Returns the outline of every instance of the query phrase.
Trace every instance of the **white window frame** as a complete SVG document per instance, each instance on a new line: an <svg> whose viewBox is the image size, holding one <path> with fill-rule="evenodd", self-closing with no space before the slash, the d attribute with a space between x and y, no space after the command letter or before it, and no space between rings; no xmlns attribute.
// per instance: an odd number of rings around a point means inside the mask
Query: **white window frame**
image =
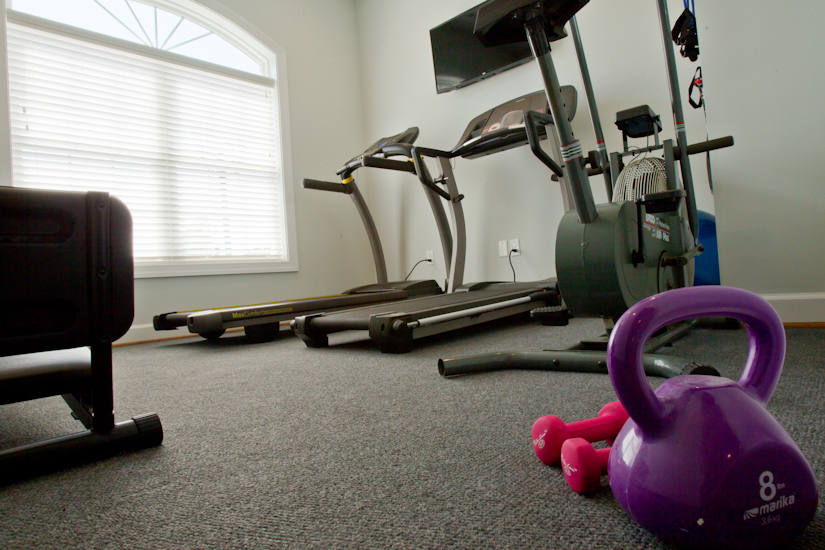
<svg viewBox="0 0 825 550"><path fill-rule="evenodd" d="M146 278L284 272L298 271L297 244L294 208L294 198L288 113L286 53L280 46L253 25L221 4L212 0L141 0L183 17L212 30L262 64L262 76L271 78L276 75L275 88L279 122L276 134L280 141L285 232L286 258L282 260L266 259L221 258L184 260L135 260L135 278ZM3 15L0 37L4 53L0 61L0 96L5 104L0 110L0 185L13 185L10 127L7 47L6 36L6 1L0 0ZM68 29L79 38L88 39L94 34L84 30L55 23L55 27L64 32ZM190 58L187 63L196 66L202 62ZM227 74L239 74L235 70L226 68ZM123 40L113 39L121 48ZM142 46L136 46L134 50L140 52ZM262 51L261 44L268 52ZM162 55L167 52L155 51Z"/></svg>
<svg viewBox="0 0 825 550"><path fill-rule="evenodd" d="M0 21L0 45L4 54L0 57L0 186L12 187L12 163L11 138L9 84L6 27L6 0L0 0L0 9L2 13Z"/></svg>

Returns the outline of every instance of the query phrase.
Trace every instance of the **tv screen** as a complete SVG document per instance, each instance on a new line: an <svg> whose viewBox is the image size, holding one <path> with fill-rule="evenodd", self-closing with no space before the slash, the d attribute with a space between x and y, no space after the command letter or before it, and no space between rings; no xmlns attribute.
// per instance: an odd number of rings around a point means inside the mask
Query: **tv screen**
<svg viewBox="0 0 825 550"><path fill-rule="evenodd" d="M477 10L481 4L430 30L430 34L435 74L437 93L445 93L468 85L524 63L532 59L532 54L527 42L489 47L484 47L473 33Z"/></svg>

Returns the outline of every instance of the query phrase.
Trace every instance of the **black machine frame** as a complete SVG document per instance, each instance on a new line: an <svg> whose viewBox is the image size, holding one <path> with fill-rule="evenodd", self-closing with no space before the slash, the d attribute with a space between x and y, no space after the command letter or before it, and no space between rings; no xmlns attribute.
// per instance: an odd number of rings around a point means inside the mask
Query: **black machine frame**
<svg viewBox="0 0 825 550"><path fill-rule="evenodd" d="M662 273L677 286L691 284L689 271L692 259L703 250L697 241L698 221L692 177L688 155L732 145L734 139L727 137L688 147L665 0L657 0L677 141L658 144L658 130L654 128L657 149L663 149L668 162L669 190L637 198L636 203L612 203L612 189L622 167L622 154L615 153L608 159L575 15L590 0L491 0L480 7L477 13L475 34L483 44L491 46L527 40L541 73L563 156L563 163L555 163L534 146L533 151L558 177L562 172L567 177L574 207L562 219L557 236L556 255L562 299L575 315L604 318L608 335L614 321L633 303L645 297L637 290L662 284ZM485 354L438 360L439 373L446 376L503 369L532 369L606 373L607 333L566 350ZM585 155L569 124L550 49L550 42L565 38L569 20L599 150ZM697 368L678 358L650 355L653 351L685 335L692 326L692 322L670 328L645 345L645 367L648 374L669 377ZM679 239L679 246L664 247L642 230L643 212L668 216ZM588 175L604 174L609 203L596 208ZM682 183L678 190L672 166L674 160L679 160ZM632 289L625 281L631 278L649 281ZM553 310L548 324L566 324ZM632 250L626 232L636 234L636 248ZM591 266L590 256L600 260L597 267ZM537 309L533 314L540 318L545 313ZM654 249L656 254L645 254L646 249Z"/></svg>
<svg viewBox="0 0 825 550"><path fill-rule="evenodd" d="M160 445L163 438L162 424L155 413L140 415L124 422L114 422L112 342L124 335L133 322L134 304L131 215L123 203L104 192L79 193L0 188L0 255L5 259L0 274L2 325L0 332L0 405L61 394L75 416L87 430L0 451L0 479L5 481L125 451Z"/></svg>

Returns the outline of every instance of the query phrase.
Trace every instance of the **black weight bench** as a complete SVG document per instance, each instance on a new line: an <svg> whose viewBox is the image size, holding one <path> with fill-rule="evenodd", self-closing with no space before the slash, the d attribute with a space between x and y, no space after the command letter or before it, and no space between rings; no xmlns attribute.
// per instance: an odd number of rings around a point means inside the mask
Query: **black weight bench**
<svg viewBox="0 0 825 550"><path fill-rule="evenodd" d="M68 403L74 417L84 424L85 431L0 451L0 481L5 482L131 450L159 445L163 438L161 422L155 413L137 416L128 421L114 423L112 371L112 343L130 328L134 312L134 285L131 214L122 202L102 192L79 193L0 188L0 356L0 405L59 395Z"/></svg>

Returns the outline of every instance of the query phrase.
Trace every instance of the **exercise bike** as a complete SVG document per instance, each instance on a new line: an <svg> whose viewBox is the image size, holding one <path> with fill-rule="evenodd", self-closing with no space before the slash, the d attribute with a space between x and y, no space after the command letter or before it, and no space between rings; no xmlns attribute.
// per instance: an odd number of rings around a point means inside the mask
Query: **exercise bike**
<svg viewBox="0 0 825 550"><path fill-rule="evenodd" d="M659 143L660 118L646 105L618 113L616 122L623 135L624 151L607 156L575 16L590 0L493 0L479 7L474 33L486 47L528 40L541 73L552 115L532 113L524 119L532 151L557 177L563 173L574 208L563 216L556 237L556 262L558 282L564 306L534 313L546 324L565 324L567 316L603 318L607 334L581 342L568 350L486 354L439 360L439 372L445 376L514 368L607 373L605 349L614 322L633 304L658 292L692 285L693 259L703 251L697 240L698 220L689 155L732 145L734 140L729 137L688 146L665 0L657 0L677 138ZM568 120L548 42L566 38L565 26L569 20L599 149L585 156ZM647 342L644 361L647 374L668 377L698 371L696 366L674 357L650 354L657 349L685 335L692 327L691 321L665 330ZM558 135L564 167L558 165L534 143L538 125L552 122ZM661 150L663 159L639 159L624 165L624 159L631 154L627 138L655 138L655 144L641 149L642 154ZM589 175L603 174L610 202L596 206L590 185ZM680 180L675 170L678 161Z"/></svg>

